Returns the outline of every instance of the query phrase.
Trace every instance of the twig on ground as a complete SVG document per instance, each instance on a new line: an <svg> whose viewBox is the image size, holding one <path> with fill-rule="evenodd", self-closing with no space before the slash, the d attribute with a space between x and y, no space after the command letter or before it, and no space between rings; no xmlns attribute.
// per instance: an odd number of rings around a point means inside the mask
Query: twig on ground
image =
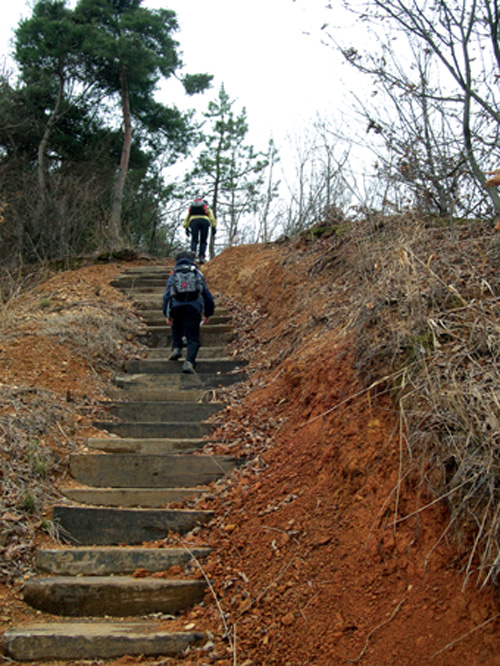
<svg viewBox="0 0 500 666"><path fill-rule="evenodd" d="M270 588L283 576L286 571L291 565L295 558L298 552L300 546L298 543L297 547L289 560L285 563L271 583L264 588L251 602L246 608L244 612L247 612L251 608L263 598ZM241 616L242 612L238 615Z"/></svg>
<svg viewBox="0 0 500 666"><path fill-rule="evenodd" d="M473 629L463 634L453 641L449 643L442 648L431 656L431 660L440 654L441 654L480 629L487 625L491 622L500 617L500 613L497 614L473 628Z"/></svg>
<svg viewBox="0 0 500 666"><path fill-rule="evenodd" d="M453 488L448 492L441 495L431 502L425 505L419 509L399 519L394 521L394 525L405 521L415 516L439 502L448 497L465 485L469 483L479 477L480 473L479 472L471 477L466 479L460 484Z"/></svg>
<svg viewBox="0 0 500 666"><path fill-rule="evenodd" d="M302 428L319 419L335 411L344 405L357 398L369 392L373 389L391 379L395 379L405 371L405 368L385 376L371 384L366 388L359 391L349 396L331 408L317 415L301 424L298 428ZM393 390L392 387L382 392L380 394L389 393ZM406 366L406 370L416 364L416 363Z"/></svg>
<svg viewBox="0 0 500 666"><path fill-rule="evenodd" d="M357 658L349 659L348 658L347 663L356 663L360 661L364 655L368 647L370 639L376 631L390 622L395 616L407 599L405 598L400 601L387 620L385 620L370 631L366 638L364 646Z"/></svg>
<svg viewBox="0 0 500 666"><path fill-rule="evenodd" d="M232 640L230 631L225 618L224 613L214 589L203 567L190 548L189 549L181 539L177 539L178 543L187 551L200 570L214 599L225 631L225 635L228 639L231 650L235 653L235 647Z"/></svg>

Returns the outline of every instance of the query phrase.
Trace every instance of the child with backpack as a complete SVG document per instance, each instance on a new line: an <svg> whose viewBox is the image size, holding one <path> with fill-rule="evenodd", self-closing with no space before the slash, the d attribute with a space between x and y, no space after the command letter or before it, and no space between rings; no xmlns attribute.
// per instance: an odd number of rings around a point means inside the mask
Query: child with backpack
<svg viewBox="0 0 500 666"><path fill-rule="evenodd" d="M191 204L183 223L187 236L191 235L191 250L195 255L198 263L204 263L209 229L211 228L213 237L216 232L216 220L212 210L202 198L196 198ZM198 255L196 256L198 245L199 243Z"/></svg>
<svg viewBox="0 0 500 666"><path fill-rule="evenodd" d="M182 357L183 339L185 339L187 351L186 358L182 368L183 373L195 374L196 358L200 344L200 326L203 317L204 324L208 322L214 311L214 302L213 297L207 286L203 275L195 265L193 252L181 252L176 257L176 264L167 281L163 297L163 311L167 325L172 326L172 352L168 360L178 360Z"/></svg>

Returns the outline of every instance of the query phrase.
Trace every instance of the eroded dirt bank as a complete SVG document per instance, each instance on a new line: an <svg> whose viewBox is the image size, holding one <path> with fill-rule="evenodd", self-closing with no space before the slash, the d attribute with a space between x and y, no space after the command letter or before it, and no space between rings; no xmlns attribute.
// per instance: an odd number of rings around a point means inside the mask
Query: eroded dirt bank
<svg viewBox="0 0 500 666"><path fill-rule="evenodd" d="M295 261L287 248L235 248L213 262L206 275L252 308L259 306L267 316L256 318L244 337L254 339L255 389L231 409L231 421L224 430L228 451L255 454L254 465L217 497L218 530L211 533L211 543L218 548L209 565L228 624L235 623L241 663L294 665L360 663L369 665L500 664L497 599L493 589L478 591L473 577L464 588L463 566L468 553L448 533L449 515L442 503L420 510L434 499L416 478L405 479L398 417L391 394L360 381L353 341L339 333L331 303L336 304L340 327L345 317L342 290L327 297L324 281L310 272L323 253L309 253L305 243L298 246ZM266 286L263 291L258 282L264 274ZM306 285L310 279L318 290Z"/></svg>
<svg viewBox="0 0 500 666"><path fill-rule="evenodd" d="M215 550L202 567L214 587L202 607L195 608L173 623L213 632L213 641L204 651L188 653L181 663L250 666L335 666L352 662L372 666L449 666L500 665L500 642L497 592L490 587L479 591L473 575L464 588L463 570L468 551L448 533L449 515L441 502L422 510L433 498L417 477L404 475L399 419L388 383L365 377L358 341L346 333L352 311L341 262L319 246L302 243L236 247L225 252L203 269L210 287L226 297L241 333L233 351L245 354L251 363L249 384L234 389L220 429L221 444L211 449L246 457L249 462L229 479L214 485L212 496L198 505L216 510L216 518L210 528L185 540L186 545L207 541ZM103 308L105 302L126 313L132 332L139 323L120 294L107 286L112 275L126 267L122 265L82 269L60 275L18 303L15 323L2 341L1 369L5 384L32 385L35 372L38 385L54 393L70 412L56 448L61 456L84 443L98 398L103 396L109 374L97 371L70 341L34 333L46 321L48 307L40 308L40 298L57 291L58 307L77 306L82 289L88 307ZM37 616L19 601L19 582L2 588L2 629ZM115 361L140 352L123 330ZM175 663L168 659L148 660L125 658L113 663ZM331 280L339 278L333 293Z"/></svg>

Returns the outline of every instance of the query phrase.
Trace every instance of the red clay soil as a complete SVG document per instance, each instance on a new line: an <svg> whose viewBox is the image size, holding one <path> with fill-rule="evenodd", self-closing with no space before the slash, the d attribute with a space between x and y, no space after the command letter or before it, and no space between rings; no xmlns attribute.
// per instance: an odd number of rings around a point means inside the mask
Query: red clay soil
<svg viewBox="0 0 500 666"><path fill-rule="evenodd" d="M212 494L197 505L215 510L216 517L208 529L183 539L186 545L208 542L215 550L193 575L209 577L212 587L203 603L169 625L212 632L208 646L176 660L123 658L112 664L168 664L238 666L334 666L356 662L365 666L500 666L499 598L495 588L480 589L472 576L465 585L463 570L468 552L447 531L449 519L446 507L429 497L417 481L404 480L398 415L389 395L367 390L358 375L351 343L334 326L318 328L314 323L322 313L322 293L307 297L301 293L308 261L296 261L280 246L241 246L224 252L203 269L210 287L233 303L240 336L233 351L246 353L250 361L250 382L233 390L218 433L223 443L205 449L245 457L246 463L228 478L213 485ZM2 339L0 363L4 383L29 383L34 372L44 385L64 397L69 390L101 398L110 376L94 373L84 359L54 347L51 341L22 329L22 335ZM106 285L113 274L126 267L122 264L64 273L53 278L50 288L74 294L75 285L85 285L89 301L106 299L126 308L121 295ZM41 618L21 604L18 585L0 588L2 631L20 622ZM89 414L75 415L73 436L79 443L91 431ZM19 313L40 296L41 289L18 303ZM157 547L178 540L172 535Z"/></svg>

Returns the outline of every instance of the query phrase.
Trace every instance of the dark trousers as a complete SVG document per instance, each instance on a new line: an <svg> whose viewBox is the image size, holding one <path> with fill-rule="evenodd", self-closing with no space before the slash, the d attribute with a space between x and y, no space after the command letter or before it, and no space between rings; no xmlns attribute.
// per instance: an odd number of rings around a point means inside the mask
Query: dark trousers
<svg viewBox="0 0 500 666"><path fill-rule="evenodd" d="M200 346L200 334L201 314L196 307L188 304L184 304L176 306L171 309L170 315L173 321L172 330L172 348L183 349L183 338L186 338L187 355L186 360L192 363L195 368L197 352Z"/></svg>
<svg viewBox="0 0 500 666"><path fill-rule="evenodd" d="M199 250L198 255L201 259L205 259L208 235L210 224L208 218L196 218L190 221L191 237L191 251L196 254L196 250L199 242Z"/></svg>

